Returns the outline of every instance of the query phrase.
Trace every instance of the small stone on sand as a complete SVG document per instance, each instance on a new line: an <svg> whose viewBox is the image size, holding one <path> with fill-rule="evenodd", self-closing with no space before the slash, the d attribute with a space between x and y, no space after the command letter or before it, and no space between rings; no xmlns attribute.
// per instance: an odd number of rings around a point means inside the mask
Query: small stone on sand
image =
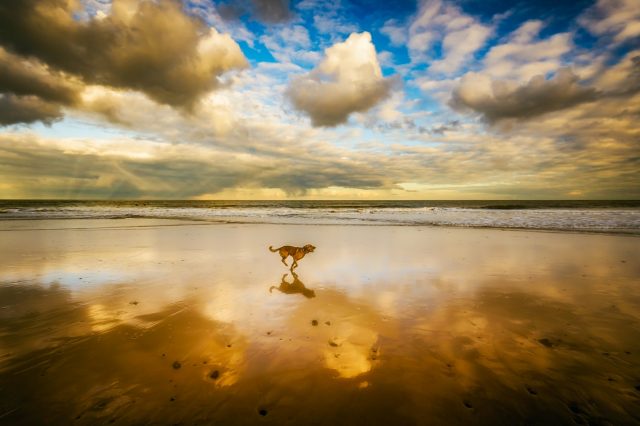
<svg viewBox="0 0 640 426"><path fill-rule="evenodd" d="M573 413L577 414L581 414L583 411L579 405L575 402L569 402L568 407Z"/></svg>
<svg viewBox="0 0 640 426"><path fill-rule="evenodd" d="M311 321L312 326L316 326L318 325L318 321L314 319L314 320Z"/></svg>
<svg viewBox="0 0 640 426"><path fill-rule="evenodd" d="M258 413L262 416L266 416L268 413L269 412L265 409L259 409Z"/></svg>
<svg viewBox="0 0 640 426"><path fill-rule="evenodd" d="M220 376L219 370L213 370L215 371L211 372L210 377L209 375L210 378L215 380L219 378L219 374Z"/></svg>
<svg viewBox="0 0 640 426"><path fill-rule="evenodd" d="M180 369L181 367L181 363L178 361L174 361L174 363L172 365L173 368L176 369Z"/></svg>
<svg viewBox="0 0 640 426"><path fill-rule="evenodd" d="M543 345L543 346L548 347L552 347L553 345L553 343L547 338L542 338L537 341Z"/></svg>

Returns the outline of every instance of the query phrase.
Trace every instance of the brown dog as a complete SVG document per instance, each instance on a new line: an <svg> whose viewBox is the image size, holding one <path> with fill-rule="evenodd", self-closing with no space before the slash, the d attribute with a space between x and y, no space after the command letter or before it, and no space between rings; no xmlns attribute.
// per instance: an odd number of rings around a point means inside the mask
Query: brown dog
<svg viewBox="0 0 640 426"><path fill-rule="evenodd" d="M308 244L303 247L288 246L283 246L274 250L270 245L268 249L272 252L279 252L282 263L286 266L290 266L286 263L285 259L289 256L293 257L293 262L290 269L291 271L298 266L297 261L302 259L306 254L314 251L316 247L310 244Z"/></svg>

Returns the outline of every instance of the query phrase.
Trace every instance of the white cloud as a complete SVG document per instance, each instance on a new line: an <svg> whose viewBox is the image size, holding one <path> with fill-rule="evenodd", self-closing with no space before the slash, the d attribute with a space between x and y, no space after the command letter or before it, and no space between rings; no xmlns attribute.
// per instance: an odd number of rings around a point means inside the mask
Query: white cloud
<svg viewBox="0 0 640 426"><path fill-rule="evenodd" d="M433 72L450 73L457 71L471 56L474 52L481 48L491 33L491 28L475 23L473 23L460 29L448 33L443 40L443 47L445 54L444 58L431 64L429 70Z"/></svg>
<svg viewBox="0 0 640 426"><path fill-rule="evenodd" d="M429 71L436 73L455 73L472 57L473 53L482 47L492 33L491 27L484 25L462 11L458 6L438 0L427 0L422 2L416 15L409 26L408 35L408 47L413 63L426 62L430 59L430 52L434 44L440 42L442 43L442 59L431 62Z"/></svg>
<svg viewBox="0 0 640 426"><path fill-rule="evenodd" d="M429 93L433 97L444 103L450 98L451 91L459 82L460 78L450 79L434 79L427 76L418 78L415 81L418 87L423 91Z"/></svg>
<svg viewBox="0 0 640 426"><path fill-rule="evenodd" d="M598 0L596 4L582 14L579 18L579 23L595 35L608 35L612 36L615 42L622 42L628 39L640 36L640 2L637 0Z"/></svg>
<svg viewBox="0 0 640 426"><path fill-rule="evenodd" d="M404 114L402 111L403 106L405 106L405 101L403 93L401 91L397 91L386 100L380 103L380 104L376 109L376 116L381 120L387 122L393 122L402 118L403 118Z"/></svg>
<svg viewBox="0 0 640 426"><path fill-rule="evenodd" d="M541 21L532 20L526 22L508 36L506 41L491 48L484 58L484 72L493 78L508 79L520 81L526 81L537 75L545 75L559 69L563 65L561 57L571 51L573 45L570 33L558 33L546 39L537 39L543 25Z"/></svg>
<svg viewBox="0 0 640 426"><path fill-rule="evenodd" d="M336 44L325 50L325 56L320 64L309 73L292 79L287 92L295 107L309 114L314 126L333 126L346 122L351 113L366 111L388 96L391 90L392 80L383 77L370 34L366 32L360 34L352 33L344 42Z"/></svg>
<svg viewBox="0 0 640 426"><path fill-rule="evenodd" d="M394 66L394 62L393 53L385 50L386 51L381 51L377 54L380 65L384 67L392 67Z"/></svg>
<svg viewBox="0 0 640 426"><path fill-rule="evenodd" d="M223 19L215 5L210 0L189 0L189 11L199 17L211 27L214 27L224 33L229 33L234 40L243 41L253 48L256 37L247 27L244 23L239 20L230 21Z"/></svg>
<svg viewBox="0 0 640 426"><path fill-rule="evenodd" d="M357 25L341 21L337 16L325 15L320 14L314 16L313 20L315 28L321 33L328 34L345 34L357 31Z"/></svg>
<svg viewBox="0 0 640 426"><path fill-rule="evenodd" d="M248 63L238 44L231 38L229 34L221 34L214 28L209 28L208 34L200 39L197 45L197 50L200 61L199 65L202 69L202 72L214 73L218 74L230 69L247 67Z"/></svg>
<svg viewBox="0 0 640 426"><path fill-rule="evenodd" d="M311 41L307 29L300 25L291 25L289 26L278 26L273 28L261 37L260 40L269 50L273 57L280 62L284 63L288 63L292 62L297 63L310 64L316 62L320 59L320 53L316 51L311 50Z"/></svg>
<svg viewBox="0 0 640 426"><path fill-rule="evenodd" d="M594 79L594 85L604 92L612 94L617 94L634 93L640 91L640 48L628 53L616 64L602 70Z"/></svg>
<svg viewBox="0 0 640 426"><path fill-rule="evenodd" d="M381 33L386 35L390 40L392 45L396 46L400 46L406 43L408 37L405 28L399 24L397 20L391 19L385 22L383 26L380 30Z"/></svg>

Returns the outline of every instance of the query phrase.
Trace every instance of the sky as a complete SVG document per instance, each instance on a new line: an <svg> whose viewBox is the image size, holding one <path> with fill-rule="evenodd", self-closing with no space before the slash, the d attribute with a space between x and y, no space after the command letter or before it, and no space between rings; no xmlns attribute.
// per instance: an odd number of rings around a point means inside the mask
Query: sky
<svg viewBox="0 0 640 426"><path fill-rule="evenodd" d="M0 198L90 199L640 199L640 0L559 1L437 0L413 1L279 0L18 0L0 3Z"/></svg>

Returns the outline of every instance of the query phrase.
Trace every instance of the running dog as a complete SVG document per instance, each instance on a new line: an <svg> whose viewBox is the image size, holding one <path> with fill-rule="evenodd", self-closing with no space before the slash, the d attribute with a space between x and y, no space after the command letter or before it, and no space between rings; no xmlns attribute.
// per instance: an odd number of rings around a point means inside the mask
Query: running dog
<svg viewBox="0 0 640 426"><path fill-rule="evenodd" d="M285 260L288 256L292 256L293 262L290 268L291 271L298 266L297 261L302 259L306 254L314 251L316 247L310 244L308 244L303 247L288 246L283 246L279 248L275 249L269 246L269 250L272 252L279 252L282 262L285 266L289 266Z"/></svg>

